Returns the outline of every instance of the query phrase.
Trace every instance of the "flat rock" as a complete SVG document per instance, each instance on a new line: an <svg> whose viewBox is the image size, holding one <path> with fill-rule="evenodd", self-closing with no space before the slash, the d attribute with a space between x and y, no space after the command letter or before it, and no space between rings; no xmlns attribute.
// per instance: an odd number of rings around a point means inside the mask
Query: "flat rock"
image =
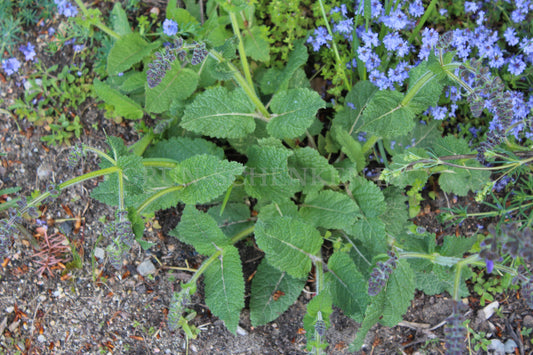
<svg viewBox="0 0 533 355"><path fill-rule="evenodd" d="M137 272L142 276L144 276L155 273L156 269L152 262L150 260L146 260L137 266Z"/></svg>

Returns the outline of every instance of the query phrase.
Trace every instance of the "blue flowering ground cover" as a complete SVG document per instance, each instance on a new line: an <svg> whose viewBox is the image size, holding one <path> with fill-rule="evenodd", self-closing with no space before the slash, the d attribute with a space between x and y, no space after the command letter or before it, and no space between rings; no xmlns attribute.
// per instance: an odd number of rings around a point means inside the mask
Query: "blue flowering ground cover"
<svg viewBox="0 0 533 355"><path fill-rule="evenodd" d="M353 353L527 353L533 351L532 281L533 239L533 0L446 1L406 0L184 1L125 1L92 3L77 0L47 0L39 4L23 0L0 4L0 105L1 124L0 249L0 352L28 354L81 353L154 353L181 354L186 352L330 354ZM83 189L62 197L63 189L95 177L91 197ZM228 232L244 223L251 237ZM87 155L94 152L102 159L98 165ZM313 171L311 184L306 180L309 167ZM221 218L226 210L235 220ZM276 173L253 175L271 169Z"/></svg>

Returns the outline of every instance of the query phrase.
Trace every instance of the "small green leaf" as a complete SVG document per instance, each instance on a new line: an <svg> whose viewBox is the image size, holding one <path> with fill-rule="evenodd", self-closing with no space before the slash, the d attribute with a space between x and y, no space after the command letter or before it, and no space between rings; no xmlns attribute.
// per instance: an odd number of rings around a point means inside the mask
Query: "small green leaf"
<svg viewBox="0 0 533 355"><path fill-rule="evenodd" d="M341 147L341 149L356 166L358 172L362 171L366 164L366 159L364 154L362 150L361 144L356 140L345 130L338 126L333 126L331 131L333 136L338 143Z"/></svg>
<svg viewBox="0 0 533 355"><path fill-rule="evenodd" d="M437 78L437 75L431 71L426 60L413 68L409 72L409 91L422 79L429 77L431 78L423 85L408 103L406 107L416 115L426 110L431 106L437 106L444 86Z"/></svg>
<svg viewBox="0 0 533 355"><path fill-rule="evenodd" d="M471 237L444 236L443 243L440 249L439 253L444 256L459 257L463 257L463 255L471 249L476 240L475 238Z"/></svg>
<svg viewBox="0 0 533 355"><path fill-rule="evenodd" d="M359 329L358 329L356 337L354 341L350 346L349 351L357 351L363 346L366 336L368 332L379 320L382 315L383 308L385 300L385 293L381 291L377 296L373 297L371 303L366 310L364 319Z"/></svg>
<svg viewBox="0 0 533 355"><path fill-rule="evenodd" d="M121 116L127 119L139 119L143 117L143 109L139 104L123 94L97 79L93 80L93 86L96 94L99 98L108 104L113 106L116 113Z"/></svg>
<svg viewBox="0 0 533 355"><path fill-rule="evenodd" d="M363 321L364 314L370 299L367 293L367 282L358 269L350 257L345 252L336 252L328 259L328 266L329 272L325 274L327 284L329 285L334 304L342 309L345 314L358 322Z"/></svg>
<svg viewBox="0 0 533 355"><path fill-rule="evenodd" d="M254 106L241 88L229 92L225 87L217 87L209 89L195 97L194 101L186 108L184 115L180 124L185 129L201 134L219 138L237 138L244 137L253 132L255 128L255 124L253 116Z"/></svg>
<svg viewBox="0 0 533 355"><path fill-rule="evenodd" d="M227 238L218 226L216 221L209 215L198 210L192 205L186 205L181 217L180 224L169 234L176 237L183 242L192 245L198 253L205 255L212 255L216 250L226 246L231 245L231 239Z"/></svg>
<svg viewBox="0 0 533 355"><path fill-rule="evenodd" d="M383 214L381 219L385 224L387 232L395 236L399 235L405 231L409 218L406 206L407 199L399 188L389 187L383 191L387 207L387 211Z"/></svg>
<svg viewBox="0 0 533 355"><path fill-rule="evenodd" d="M127 71L134 64L138 63L144 58L150 55L155 48L159 47L160 42L147 43L140 34L135 32L123 36L117 40L111 49L107 58L107 70L109 75L116 75L121 72Z"/></svg>
<svg viewBox="0 0 533 355"><path fill-rule="evenodd" d="M238 325L241 311L244 306L244 281L238 249L230 245L224 248L216 261L211 264L206 270L204 274L205 292L206 298L205 302L213 314L223 320L227 329L235 335Z"/></svg>
<svg viewBox="0 0 533 355"><path fill-rule="evenodd" d="M225 160L221 160L214 156L202 154L194 156L183 161L175 168L170 171L170 175L175 183L183 186L179 194L181 200L187 204L194 204L207 203L224 193L232 184L236 175L240 175L244 169L242 165L236 162L230 162Z"/></svg>
<svg viewBox="0 0 533 355"><path fill-rule="evenodd" d="M329 190L318 192L318 194L308 195L300 210L300 216L312 225L330 229L340 229L349 228L355 221L360 212L359 208L355 202L351 199L346 194Z"/></svg>
<svg viewBox="0 0 533 355"><path fill-rule="evenodd" d="M260 220L256 223L255 232L256 241L259 247L265 252L268 263L280 270L284 271L297 278L305 278L311 269L312 264L311 257L315 255L319 250L322 244L322 238L317 230L313 227L296 218L288 217L277 217L266 220Z"/></svg>
<svg viewBox="0 0 533 355"><path fill-rule="evenodd" d="M297 299L306 283L306 278L299 279L293 277L287 273L279 271L278 269L268 264L267 260L263 259L257 270L252 282L250 302L250 318L253 326L258 326L263 325L277 318L291 306Z"/></svg>
<svg viewBox="0 0 533 355"><path fill-rule="evenodd" d="M199 79L199 75L191 69L181 67L181 63L178 61L173 62L170 70L165 75L160 84L153 88L149 88L146 81L146 103L145 107L148 112L159 113L169 110L169 109L174 100L183 100L189 97L196 89Z"/></svg>
<svg viewBox="0 0 533 355"><path fill-rule="evenodd" d="M304 134L307 128L311 126L318 110L325 107L325 103L320 97L318 93L309 89L300 88L298 89L292 89L285 91L278 91L273 97L271 103L271 109L274 114L268 124L267 129L270 135L280 139L295 138Z"/></svg>
<svg viewBox="0 0 533 355"><path fill-rule="evenodd" d="M114 6L110 16L113 29L116 33L122 36L132 33L132 32L127 16L126 12L118 1Z"/></svg>

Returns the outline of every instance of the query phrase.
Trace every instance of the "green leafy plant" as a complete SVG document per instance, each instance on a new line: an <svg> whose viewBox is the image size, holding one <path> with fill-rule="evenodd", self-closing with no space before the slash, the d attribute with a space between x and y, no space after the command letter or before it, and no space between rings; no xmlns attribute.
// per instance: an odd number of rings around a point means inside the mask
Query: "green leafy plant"
<svg viewBox="0 0 533 355"><path fill-rule="evenodd" d="M448 292L455 302L450 324L464 328L457 304L469 292L465 281L473 277L472 267L481 267L512 275L530 290L531 272L498 259L501 251L527 265L533 257L523 246L532 245L530 227L517 223L502 231L506 238L488 238L480 249L464 257L477 240L446 235L438 246L434 234L416 228L410 220L419 201L418 192L430 177L437 180L442 191L462 196L478 191L479 198L486 198L491 171L530 171L531 156L516 156L508 145L484 145L476 151L465 140L452 135L442 136L435 123L419 124L419 116L436 104L448 85L465 89L474 115L480 111L482 89L502 106L501 113L509 113L509 98L500 82L487 83L485 68L477 61L462 61L450 47L450 33L443 34L435 52L410 69L407 88L380 90L362 75L357 82L348 74L335 42L331 45L339 75L334 92L347 92L331 118L321 120L316 115L328 105L310 86L303 68L309 57L303 40L295 42L284 66L268 68L269 52L267 33L257 23L253 5L240 1L210 0L206 5L207 20L191 5L188 9L177 8L177 1L169 1L165 18L174 26L171 32L165 27L150 41L144 30L132 31L125 12L119 4L115 5L110 27L103 21L101 13L76 0L80 10L79 24L90 31L96 27L108 35L112 43L106 62L106 75L93 82L94 92L114 117L137 120L150 116L159 120L155 129L146 133L141 140L127 147L120 138L108 137L108 153L88 146L76 146L68 161L73 165L86 154L95 153L101 158L100 169L63 182L10 212L9 218L0 225L2 253L8 252L10 236L31 208L49 198L57 198L62 190L90 179L105 176L90 196L117 209L116 217L103 232L111 265L120 271L125 255L136 242L146 249L151 245L143 240L144 219L157 211L185 204L179 224L169 234L194 247L205 258L188 283L181 284L169 308L169 327L183 329L191 339L198 333L189 323L191 314L187 307L202 275L207 307L235 334L244 305L245 283L237 242L252 238L264 255L251 285L250 314L252 325L259 326L274 320L296 300L312 273L314 294L303 320L308 350L319 355L327 346L325 338L334 305L361 325L351 349L359 349L371 327L377 323L387 326L397 325L410 305L416 288L430 295ZM364 175L376 149L386 165L379 176L383 189ZM481 78L478 86L470 86L463 78L471 74ZM327 28L329 24L323 2L318 3ZM412 212L406 204L409 197L415 208ZM412 195L403 192L411 185ZM487 160L497 166L483 166ZM357 138L366 135L365 143Z"/></svg>

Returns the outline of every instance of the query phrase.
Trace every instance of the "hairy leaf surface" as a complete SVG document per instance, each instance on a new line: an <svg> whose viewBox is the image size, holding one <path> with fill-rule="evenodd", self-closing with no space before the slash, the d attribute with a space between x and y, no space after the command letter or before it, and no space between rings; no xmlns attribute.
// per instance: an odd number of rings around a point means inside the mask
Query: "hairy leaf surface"
<svg viewBox="0 0 533 355"><path fill-rule="evenodd" d="M297 279L287 273L283 272L268 264L267 260L263 259L257 270L252 282L250 302L250 318L253 326L263 325L277 318L291 306L297 299L306 283L306 278Z"/></svg>
<svg viewBox="0 0 533 355"><path fill-rule="evenodd" d="M358 322L362 322L365 311L370 299L367 293L366 281L359 271L351 258L345 252L335 252L328 261L328 266L329 272L325 274L326 282L329 285L334 304L342 309L345 314Z"/></svg>
<svg viewBox="0 0 533 355"><path fill-rule="evenodd" d="M330 229L342 229L349 228L355 221L360 212L359 208L355 202L351 199L346 194L329 190L325 190L318 193L307 196L299 211L301 217L312 225Z"/></svg>
<svg viewBox="0 0 533 355"><path fill-rule="evenodd" d="M271 109L274 114L268 124L267 129L270 135L279 139L294 138L305 134L307 128L311 126L318 110L325 107L325 102L322 100L317 92L309 89L301 88L296 89L290 89L286 91L279 91L273 97L271 103Z"/></svg>
<svg viewBox="0 0 533 355"><path fill-rule="evenodd" d="M383 90L375 93L363 113L362 120L362 124L359 130L369 132L380 137L389 138L405 135L415 127L414 114L411 110L401 105L403 95L396 91Z"/></svg>
<svg viewBox="0 0 533 355"><path fill-rule="evenodd" d="M200 254L207 255L211 255L218 249L232 244L231 243L230 239L224 235L224 234L218 226L216 221L209 215L198 210L192 205L186 205L186 206L182 214L180 222L176 228L169 234L176 237L183 242L192 245Z"/></svg>
<svg viewBox="0 0 533 355"><path fill-rule="evenodd" d="M260 220L256 223L255 234L257 244L265 253L269 264L297 278L305 278L311 269L312 264L311 257L315 255L319 250L322 244L322 238L316 229L299 219L290 217L277 217L266 220Z"/></svg>
<svg viewBox="0 0 533 355"><path fill-rule="evenodd" d="M166 158L175 160L180 162L193 156L205 154L215 156L220 159L224 158L224 150L215 144L204 139L199 138L179 137L171 137L170 139L161 141L158 142L147 149L144 155L147 158Z"/></svg>
<svg viewBox="0 0 533 355"><path fill-rule="evenodd" d="M300 67L306 64L308 57L307 49L303 41L296 41L294 45L294 50L289 55L286 67L281 70L274 68L268 69L260 81L260 88L264 95L273 94L279 91L285 90L288 88L288 84L295 71Z"/></svg>
<svg viewBox="0 0 533 355"><path fill-rule="evenodd" d="M291 176L299 180L305 194L322 189L323 186L327 186L338 185L340 182L338 171L333 166L329 164L327 159L319 154L318 150L308 147L298 149L294 150L294 154L288 158L289 168Z"/></svg>
<svg viewBox="0 0 533 355"><path fill-rule="evenodd" d="M223 248L220 256L206 270L204 280L205 286L206 304L214 315L223 320L228 330L235 334L238 326L241 311L244 306L244 281L239 253L237 248L230 245Z"/></svg>
<svg viewBox="0 0 533 355"><path fill-rule="evenodd" d="M230 162L225 160L221 160L216 157L204 154L191 157L182 162L175 168L170 171L170 175L176 184L184 186L180 191L180 199L187 204L195 204L206 203L221 195L232 185L236 175L240 175L244 169L242 165L236 162Z"/></svg>
<svg viewBox="0 0 533 355"><path fill-rule="evenodd" d="M106 84L97 79L94 79L93 84L96 95L102 100L108 104L114 107L115 112L119 115L127 119L139 119L143 117L143 110L141 106L130 98L128 96L124 95L117 90Z"/></svg>
<svg viewBox="0 0 533 355"><path fill-rule="evenodd" d="M188 105L186 109L180 125L184 128L193 132L218 138L237 138L244 137L253 132L255 128L255 124L253 116L254 106L241 88L230 91L223 87L217 87L208 89L197 96L192 103Z"/></svg>
<svg viewBox="0 0 533 355"><path fill-rule="evenodd" d="M130 69L132 65L138 63L144 58L151 54L153 50L160 46L160 42L158 41L151 43L146 42L139 33L134 32L120 37L115 43L111 49L107 58L107 70L109 75L113 76Z"/></svg>
<svg viewBox="0 0 533 355"><path fill-rule="evenodd" d="M280 148L273 146L263 146L253 145L248 150L248 161L246 165L245 186L246 191L253 197L260 199L280 202L289 199L299 188L298 180L292 179L289 173L287 159L293 153L285 148Z"/></svg>

